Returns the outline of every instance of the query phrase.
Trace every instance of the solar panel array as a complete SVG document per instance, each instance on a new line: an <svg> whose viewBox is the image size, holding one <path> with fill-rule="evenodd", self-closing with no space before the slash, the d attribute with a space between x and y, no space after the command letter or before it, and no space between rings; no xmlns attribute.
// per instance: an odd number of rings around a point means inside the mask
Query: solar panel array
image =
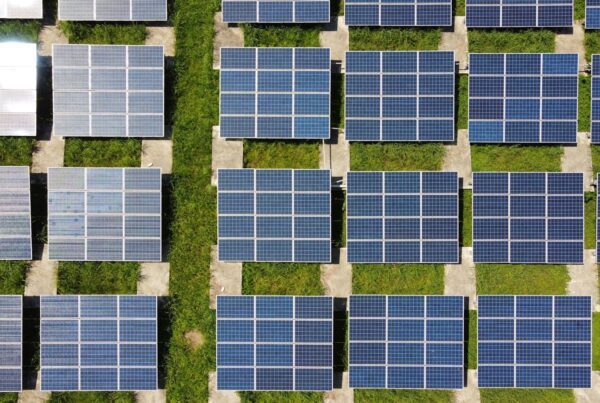
<svg viewBox="0 0 600 403"><path fill-rule="evenodd" d="M330 138L330 52L328 48L221 48L220 103L220 136L226 138L326 139Z"/></svg>
<svg viewBox="0 0 600 403"><path fill-rule="evenodd" d="M41 352L40 356L41 376L41 391L119 391L157 390L157 298L153 296L40 296L40 330Z"/></svg>
<svg viewBox="0 0 600 403"><path fill-rule="evenodd" d="M587 296L478 296L478 387L523 388L591 388L591 297Z"/></svg>
<svg viewBox="0 0 600 403"><path fill-rule="evenodd" d="M29 167L25 166L18 166L14 167L4 166L0 168L0 260L32 260L32 252L31 213Z"/></svg>
<svg viewBox="0 0 600 403"><path fill-rule="evenodd" d="M161 261L161 169L154 168L48 168L48 232L49 258L53 260L74 261Z"/></svg>
<svg viewBox="0 0 600 403"><path fill-rule="evenodd" d="M96 137L164 137L164 55L162 46L86 45L53 45L53 77L54 133L63 136Z"/></svg>
<svg viewBox="0 0 600 403"><path fill-rule="evenodd" d="M58 0L58 16L59 20L84 21L167 21L167 0Z"/></svg>
<svg viewBox="0 0 600 403"><path fill-rule="evenodd" d="M22 389L22 296L0 295L0 392L20 392Z"/></svg>
<svg viewBox="0 0 600 403"><path fill-rule="evenodd" d="M348 172L347 199L347 244L348 262L355 263L455 263L459 261L458 227L458 176L456 172Z"/></svg>
<svg viewBox="0 0 600 403"><path fill-rule="evenodd" d="M344 12L346 24L350 26L448 26L452 25L452 0L412 0L408 1L396 0L347 0L345 3L345 8Z"/></svg>
<svg viewBox="0 0 600 403"><path fill-rule="evenodd" d="M266 0L222 0L223 21L230 23L311 23L325 23L330 21L330 4L329 0L280 0L276 1Z"/></svg>
<svg viewBox="0 0 600 403"><path fill-rule="evenodd" d="M421 52L348 52L346 57L345 110L345 137L351 141L454 141L455 64L453 51L423 51Z"/></svg>
<svg viewBox="0 0 600 403"><path fill-rule="evenodd" d="M591 118L591 142L594 144L600 144L600 55L592 55L592 75Z"/></svg>
<svg viewBox="0 0 600 403"><path fill-rule="evenodd" d="M323 296L316 297L297 296L217 296L217 390L267 390L330 391L333 386L333 297Z"/></svg>
<svg viewBox="0 0 600 403"><path fill-rule="evenodd" d="M331 262L331 174L329 170L316 170L266 169L262 170L246 169L218 169L218 248L220 261L326 262Z"/></svg>
<svg viewBox="0 0 600 403"><path fill-rule="evenodd" d="M583 173L501 173L479 172L473 174L473 246L475 263L536 263L583 264L584 209Z"/></svg>
<svg viewBox="0 0 600 403"><path fill-rule="evenodd" d="M501 27L505 28L516 27L571 27L573 24L573 0L513 0L509 1L503 0L466 0L466 24L468 28L485 27Z"/></svg>
<svg viewBox="0 0 600 403"><path fill-rule="evenodd" d="M586 0L585 29L600 29L600 0Z"/></svg>
<svg viewBox="0 0 600 403"><path fill-rule="evenodd" d="M464 296L417 296L353 295L350 297L349 320L349 384L351 388L404 389L463 389L464 357L463 345L464 339Z"/></svg>
<svg viewBox="0 0 600 403"><path fill-rule="evenodd" d="M4 42L0 44L0 136L36 136L37 86L37 55L36 44Z"/></svg>
<svg viewBox="0 0 600 403"><path fill-rule="evenodd" d="M471 54L469 58L469 138L471 142L498 143L576 143L578 108L577 102L578 92L578 56L574 54Z"/></svg>
<svg viewBox="0 0 600 403"><path fill-rule="evenodd" d="M43 16L43 9L42 0L0 0L0 19L41 19Z"/></svg>

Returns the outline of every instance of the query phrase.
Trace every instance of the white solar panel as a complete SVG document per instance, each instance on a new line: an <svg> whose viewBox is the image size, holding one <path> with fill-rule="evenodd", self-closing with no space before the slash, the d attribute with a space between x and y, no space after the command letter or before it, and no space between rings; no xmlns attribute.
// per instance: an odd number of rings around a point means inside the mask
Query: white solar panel
<svg viewBox="0 0 600 403"><path fill-rule="evenodd" d="M43 0L0 0L0 18L13 19L41 19L43 16Z"/></svg>
<svg viewBox="0 0 600 403"><path fill-rule="evenodd" d="M0 136L36 136L37 87L37 55L36 44L24 43L6 42L0 44Z"/></svg>
<svg viewBox="0 0 600 403"><path fill-rule="evenodd" d="M167 21L167 0L59 0L58 5L58 12L59 20L86 21Z"/></svg>
<svg viewBox="0 0 600 403"><path fill-rule="evenodd" d="M22 389L22 296L12 295L0 295L0 392L20 392Z"/></svg>
<svg viewBox="0 0 600 403"><path fill-rule="evenodd" d="M29 167L25 166L18 166L16 167L0 167L0 260L32 260L32 253L31 214L30 191Z"/></svg>

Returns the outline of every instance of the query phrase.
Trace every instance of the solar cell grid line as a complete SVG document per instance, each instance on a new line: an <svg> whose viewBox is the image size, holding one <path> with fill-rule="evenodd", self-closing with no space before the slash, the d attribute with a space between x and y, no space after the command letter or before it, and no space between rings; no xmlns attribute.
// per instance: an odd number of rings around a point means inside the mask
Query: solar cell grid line
<svg viewBox="0 0 600 403"><path fill-rule="evenodd" d="M464 296L361 295L351 295L349 303L349 387L354 388L399 389L461 389L464 385Z"/></svg>
<svg viewBox="0 0 600 403"><path fill-rule="evenodd" d="M352 263L455 263L459 261L458 204L458 174L454 172L352 172L348 172L347 200L347 237L348 261Z"/></svg>
<svg viewBox="0 0 600 403"><path fill-rule="evenodd" d="M468 28L514 28L537 27L571 27L573 24L573 0L514 0L509 2L498 0L466 0L466 24Z"/></svg>
<svg viewBox="0 0 600 403"><path fill-rule="evenodd" d="M218 295L217 300L217 352L217 390L266 390L329 391L333 386L333 298L329 296L230 296Z"/></svg>
<svg viewBox="0 0 600 403"><path fill-rule="evenodd" d="M300 139L329 139L330 132L330 50L326 48L221 48L220 103L220 137L227 138Z"/></svg>
<svg viewBox="0 0 600 403"><path fill-rule="evenodd" d="M350 0L345 3L345 12L346 24L350 26L448 26L452 25L452 2L449 0L415 0L407 1L393 0L389 1L381 0Z"/></svg>
<svg viewBox="0 0 600 403"><path fill-rule="evenodd" d="M446 142L453 141L455 137L454 116L455 88L455 63L453 51L410 51L406 52L386 51L351 51L346 53L345 118L345 136L350 141L442 141Z"/></svg>
<svg viewBox="0 0 600 403"><path fill-rule="evenodd" d="M0 19L41 19L43 14L42 9L42 0L30 0L26 1L22 0L2 0L0 3Z"/></svg>
<svg viewBox="0 0 600 403"><path fill-rule="evenodd" d="M592 305L590 296L504 295L495 296L478 296L478 387L490 388L591 388L591 370L592 354L591 346L592 328L591 321Z"/></svg>
<svg viewBox="0 0 600 403"><path fill-rule="evenodd" d="M514 173L480 172L473 174L473 243L475 263L520 263L583 264L583 238L584 230L583 207L583 173Z"/></svg>
<svg viewBox="0 0 600 403"><path fill-rule="evenodd" d="M0 392L20 392L22 389L22 346L23 342L22 335L22 296L18 295L0 295Z"/></svg>
<svg viewBox="0 0 600 403"><path fill-rule="evenodd" d="M29 166L0 166L0 260L32 260L31 210L30 191Z"/></svg>
<svg viewBox="0 0 600 403"><path fill-rule="evenodd" d="M471 143L555 143L576 144L578 107L578 56L573 54L487 54L469 54L469 139Z"/></svg>
<svg viewBox="0 0 600 403"><path fill-rule="evenodd" d="M266 0L222 0L223 21L230 23L324 23L330 21L330 4L329 0L280 0L276 1Z"/></svg>
<svg viewBox="0 0 600 403"><path fill-rule="evenodd" d="M160 261L162 257L162 181L160 168L48 168L48 233L49 255L50 260L73 261Z"/></svg>
<svg viewBox="0 0 600 403"><path fill-rule="evenodd" d="M53 92L54 132L59 135L70 137L164 137L164 46L102 45L58 45L53 45Z"/></svg>
<svg viewBox="0 0 600 403"><path fill-rule="evenodd" d="M238 261L308 262L327 263L331 261L331 170L253 169L218 169L218 253L220 261Z"/></svg>
<svg viewBox="0 0 600 403"><path fill-rule="evenodd" d="M70 21L167 21L167 0L58 0L58 16L59 20Z"/></svg>
<svg viewBox="0 0 600 403"><path fill-rule="evenodd" d="M155 390L158 386L157 356L158 358L157 297L153 296L115 295L73 295L69 296L42 296L40 301L41 381L41 389L45 391L122 391Z"/></svg>

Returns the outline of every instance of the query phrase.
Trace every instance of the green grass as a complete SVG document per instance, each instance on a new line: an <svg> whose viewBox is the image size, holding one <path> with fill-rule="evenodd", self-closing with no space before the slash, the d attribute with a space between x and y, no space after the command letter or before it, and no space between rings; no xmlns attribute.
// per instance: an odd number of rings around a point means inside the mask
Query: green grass
<svg viewBox="0 0 600 403"><path fill-rule="evenodd" d="M351 170L363 171L374 170L380 171L411 170L425 170L436 171L441 169L445 152L443 144L437 143L377 143L353 142L350 146L350 162Z"/></svg>
<svg viewBox="0 0 600 403"><path fill-rule="evenodd" d="M497 264L477 264L476 271L477 295L494 295L505 294L524 295L528 294L535 295L563 295L566 293L567 285L570 279L568 272L567 267L563 265L519 265Z"/></svg>
<svg viewBox="0 0 600 403"><path fill-rule="evenodd" d="M138 139L96 139L68 138L65 142L65 166L76 167L140 167L141 163L142 142Z"/></svg>
<svg viewBox="0 0 600 403"><path fill-rule="evenodd" d="M585 192L585 249L595 249L596 241L596 197L597 199L596 192Z"/></svg>
<svg viewBox="0 0 600 403"><path fill-rule="evenodd" d="M135 294L137 289L137 283L139 275L139 264L130 262L60 262L58 270L58 293L63 295L72 294Z"/></svg>
<svg viewBox="0 0 600 403"><path fill-rule="evenodd" d="M253 24L251 25L243 25L244 39L245 47L320 47L319 36L321 26L276 25L259 25Z"/></svg>
<svg viewBox="0 0 600 403"><path fill-rule="evenodd" d="M320 276L320 266L316 264L282 263L244 263L242 275L242 293L248 295L322 295L324 292Z"/></svg>
<svg viewBox="0 0 600 403"><path fill-rule="evenodd" d="M578 131L583 131L588 132L590 129L590 117L591 109L590 111L591 97L591 77L587 76L579 75L578 98Z"/></svg>
<svg viewBox="0 0 600 403"><path fill-rule="evenodd" d="M239 392L242 403L278 403L282 402L291 403L321 403L323 400L323 394L316 392Z"/></svg>
<svg viewBox="0 0 600 403"><path fill-rule="evenodd" d="M407 402L449 403L453 401L454 394L450 391L440 390L395 390L391 389L387 390L381 389L354 389L354 401L357 403L370 403L375 402L380 403Z"/></svg>
<svg viewBox="0 0 600 403"><path fill-rule="evenodd" d="M468 247L472 245L472 191L467 189L468 190L461 190L460 194L461 200L460 199L461 207L461 215L460 219L461 227L461 246ZM463 178L463 180L470 180L470 178Z"/></svg>
<svg viewBox="0 0 600 403"><path fill-rule="evenodd" d="M468 101L469 79L467 74L460 74L458 79L456 101L457 99L457 129L468 129Z"/></svg>
<svg viewBox="0 0 600 403"><path fill-rule="evenodd" d="M481 388L480 393L481 403L536 403L540 402L557 403L564 403L575 402L575 397L572 390L566 389L558 389L554 390L550 389L489 389Z"/></svg>
<svg viewBox="0 0 600 403"><path fill-rule="evenodd" d="M0 403L17 403L19 395L16 393L4 393L0 394Z"/></svg>
<svg viewBox="0 0 600 403"><path fill-rule="evenodd" d="M477 29L468 31L469 53L553 53L555 46L555 33L550 30L539 29L501 30L490 29L488 30Z"/></svg>
<svg viewBox="0 0 600 403"><path fill-rule="evenodd" d="M135 402L135 396L133 392L53 392L49 401L51 403L102 403L106 402L117 403L131 403Z"/></svg>
<svg viewBox="0 0 600 403"><path fill-rule="evenodd" d="M455 16L464 16L466 15L465 6L465 0L455 0L454 5L455 12L454 13Z"/></svg>
<svg viewBox="0 0 600 403"><path fill-rule="evenodd" d="M592 366L594 371L600 370L600 337L597 336L600 334L600 313L596 312L593 315L593 328L592 332L595 336L593 339L593 344L592 348L593 352L593 359Z"/></svg>
<svg viewBox="0 0 600 403"><path fill-rule="evenodd" d="M545 171L554 172L561 172L561 159L563 152L562 147L557 145L491 145L472 144L471 149L472 171L479 171L525 172L541 172Z"/></svg>
<svg viewBox="0 0 600 403"><path fill-rule="evenodd" d="M146 37L146 27L142 24L112 24L104 23L100 24L62 21L59 24L60 29L66 36L71 44L114 44L143 45Z"/></svg>
<svg viewBox="0 0 600 403"><path fill-rule="evenodd" d="M591 55L600 53L600 31L594 30L586 30L585 33L584 42L586 54L586 61L591 64Z"/></svg>
<svg viewBox="0 0 600 403"><path fill-rule="evenodd" d="M0 137L0 165L8 166L13 165L24 165L31 166L32 160L32 154L35 144L35 140L31 138L17 137Z"/></svg>
<svg viewBox="0 0 600 403"><path fill-rule="evenodd" d="M24 261L0 261L0 294L23 294L25 286L25 281L29 263Z"/></svg>
<svg viewBox="0 0 600 403"><path fill-rule="evenodd" d="M38 35L41 25L41 21L11 20L4 20L0 22L0 40L5 41L24 41L37 43Z"/></svg>
<svg viewBox="0 0 600 403"><path fill-rule="evenodd" d="M467 369L477 369L477 310L469 310L468 313L469 322L468 323L468 338L466 347L467 349Z"/></svg>
<svg viewBox="0 0 600 403"><path fill-rule="evenodd" d="M430 265L390 264L354 264L352 267L352 290L353 294L413 294L417 295L430 294L444 294L444 265Z"/></svg>
<svg viewBox="0 0 600 403"><path fill-rule="evenodd" d="M319 168L320 150L320 146L319 142L311 141L275 141L245 140L243 148L244 150L244 166L248 168L290 168L294 169L307 168Z"/></svg>
<svg viewBox="0 0 600 403"><path fill-rule="evenodd" d="M402 28L404 29L390 28L356 27L349 28L349 44L350 50L395 50L399 51L406 50L437 50L441 39L441 29L419 28Z"/></svg>
<svg viewBox="0 0 600 403"><path fill-rule="evenodd" d="M598 173L600 173L600 146L598 145L591 145L592 160L592 164L594 176L593 180L594 179L595 180Z"/></svg>

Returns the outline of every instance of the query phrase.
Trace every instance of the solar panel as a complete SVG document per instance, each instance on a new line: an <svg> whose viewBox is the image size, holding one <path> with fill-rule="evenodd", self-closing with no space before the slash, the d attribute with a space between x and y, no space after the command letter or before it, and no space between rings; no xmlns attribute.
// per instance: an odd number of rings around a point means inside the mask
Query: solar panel
<svg viewBox="0 0 600 403"><path fill-rule="evenodd" d="M254 169L219 169L218 174L218 248L220 261L232 261L315 262L327 263L331 261L331 174L329 170Z"/></svg>
<svg viewBox="0 0 600 403"><path fill-rule="evenodd" d="M263 390L330 391L333 386L333 298L328 296L217 296L217 390Z"/></svg>
<svg viewBox="0 0 600 403"><path fill-rule="evenodd" d="M587 296L478 296L478 387L491 388L591 388L591 297Z"/></svg>
<svg viewBox="0 0 600 403"><path fill-rule="evenodd" d="M487 27L501 27L505 28L518 27L572 27L573 23L573 0L513 0L509 1L495 0L466 0L466 24L468 28Z"/></svg>
<svg viewBox="0 0 600 403"><path fill-rule="evenodd" d="M0 168L0 260L32 260L32 252L31 215L29 166L19 166L11 167L5 166Z"/></svg>
<svg viewBox="0 0 600 403"><path fill-rule="evenodd" d="M37 55L36 44L4 42L0 44L0 136L36 136L37 89Z"/></svg>
<svg viewBox="0 0 600 403"><path fill-rule="evenodd" d="M345 8L344 12L346 24L350 26L451 26L453 21L452 16L452 0L413 0L409 1L395 0L347 0L345 3Z"/></svg>
<svg viewBox="0 0 600 403"><path fill-rule="evenodd" d="M22 297L14 295L0 295L0 392L20 392L22 389Z"/></svg>
<svg viewBox="0 0 600 403"><path fill-rule="evenodd" d="M84 21L167 21L167 0L58 0L58 16L59 20Z"/></svg>
<svg viewBox="0 0 600 403"><path fill-rule="evenodd" d="M454 141L455 79L454 51L424 51L422 52L346 52L345 114L345 137L351 141Z"/></svg>
<svg viewBox="0 0 600 403"><path fill-rule="evenodd" d="M49 255L50 260L75 261L161 261L161 169L154 168L48 168L48 233Z"/></svg>
<svg viewBox="0 0 600 403"><path fill-rule="evenodd" d="M464 384L464 296L415 296L373 295L351 295L349 313L349 387L354 388L399 389L462 389Z"/></svg>
<svg viewBox="0 0 600 403"><path fill-rule="evenodd" d="M73 296L40 296L40 331L41 351L40 355L41 377L41 391L117 391L155 390L158 386L157 374L157 298L153 296Z"/></svg>
<svg viewBox="0 0 600 403"><path fill-rule="evenodd" d="M0 19L41 19L43 15L43 11L42 0L0 0Z"/></svg>
<svg viewBox="0 0 600 403"><path fill-rule="evenodd" d="M475 263L530 263L583 264L584 208L583 173L507 173L479 172L473 174L473 243Z"/></svg>
<svg viewBox="0 0 600 403"><path fill-rule="evenodd" d="M328 139L330 135L330 52L328 48L221 48L220 103L220 135L224 138Z"/></svg>
<svg viewBox="0 0 600 403"><path fill-rule="evenodd" d="M585 29L600 29L600 0L586 0L586 10Z"/></svg>
<svg viewBox="0 0 600 403"><path fill-rule="evenodd" d="M63 136L94 137L164 137L164 55L162 46L88 45L53 45L53 83L54 133Z"/></svg>
<svg viewBox="0 0 600 403"><path fill-rule="evenodd" d="M348 262L353 263L455 263L459 262L458 223L458 174L454 172L348 172L347 193L347 244Z"/></svg>
<svg viewBox="0 0 600 403"><path fill-rule="evenodd" d="M276 1L264 0L222 0L223 21L230 23L325 23L330 21L330 4L329 0L280 0Z"/></svg>
<svg viewBox="0 0 600 403"><path fill-rule="evenodd" d="M591 104L592 102L591 111L591 142L594 144L600 144L600 73L600 55L592 55L592 89Z"/></svg>
<svg viewBox="0 0 600 403"><path fill-rule="evenodd" d="M576 143L578 110L578 56L574 54L471 54L469 58L469 138L471 142L494 143Z"/></svg>

